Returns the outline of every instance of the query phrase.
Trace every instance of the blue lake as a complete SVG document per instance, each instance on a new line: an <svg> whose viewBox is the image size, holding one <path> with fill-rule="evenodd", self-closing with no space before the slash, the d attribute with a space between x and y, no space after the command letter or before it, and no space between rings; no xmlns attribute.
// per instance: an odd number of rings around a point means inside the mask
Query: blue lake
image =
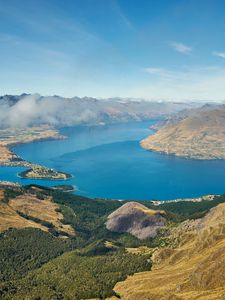
<svg viewBox="0 0 225 300"><path fill-rule="evenodd" d="M16 174L22 170L22 168L0 167L0 180L7 180L19 182L23 184L36 183L49 186L66 183L71 184L77 187L77 193L87 196L120 199L169 199L195 197L209 193L218 194L225 193L225 161L200 161L183 159L156 153L144 150L139 145L140 140L152 133L148 126L154 123L153 121L132 123L103 126L89 127L82 126L61 129L61 132L69 138L64 140L36 142L34 143L18 145L13 149L17 154L27 160L70 173L74 177L66 181L31 180L18 178Z"/></svg>

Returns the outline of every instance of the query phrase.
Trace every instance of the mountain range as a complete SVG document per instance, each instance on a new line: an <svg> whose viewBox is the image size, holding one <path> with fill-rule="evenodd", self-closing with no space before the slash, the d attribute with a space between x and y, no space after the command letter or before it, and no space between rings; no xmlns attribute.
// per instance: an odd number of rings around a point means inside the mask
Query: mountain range
<svg viewBox="0 0 225 300"><path fill-rule="evenodd" d="M188 109L201 106L201 103L188 102L184 103L180 102L147 101L140 99L119 98L99 99L87 97L79 98L80 97L66 98L58 96L43 96L36 94L24 94L17 96L10 95L0 96L0 127L25 127L46 124L60 127L78 125L96 125L110 123L120 122L137 121L168 117L172 113L178 112L184 109Z"/></svg>

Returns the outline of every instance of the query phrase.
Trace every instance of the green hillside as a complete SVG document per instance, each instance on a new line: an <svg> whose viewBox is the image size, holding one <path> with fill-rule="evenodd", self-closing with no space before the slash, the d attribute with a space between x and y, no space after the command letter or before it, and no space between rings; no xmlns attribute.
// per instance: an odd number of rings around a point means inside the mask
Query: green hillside
<svg viewBox="0 0 225 300"><path fill-rule="evenodd" d="M225 196L216 197L213 201L166 203L156 206L151 202L140 202L151 209L164 210L167 220L167 226L159 232L155 238L139 240L128 233L117 233L107 230L105 224L108 215L125 203L120 201L96 199L91 199L68 193L38 186L27 186L13 189L2 188L1 191L4 195L2 205L7 206L13 198L15 202L20 195L35 195L41 202L49 199L59 207L55 209L63 216L62 224L69 225L74 229L75 235L62 235L56 227L44 227L44 231L39 228L12 228L0 233L0 299L7 300L19 299L45 300L60 299L81 299L96 298L103 299L114 294L113 288L118 281L124 280L127 276L138 272L151 270L150 250L141 254L131 254L125 249L145 246L151 249L161 247L168 244L167 236L170 229L176 227L182 220L196 218L206 214L209 209L225 201ZM31 218L33 223L41 221L39 219ZM21 212L18 217L23 218ZM114 295L119 298L119 295Z"/></svg>

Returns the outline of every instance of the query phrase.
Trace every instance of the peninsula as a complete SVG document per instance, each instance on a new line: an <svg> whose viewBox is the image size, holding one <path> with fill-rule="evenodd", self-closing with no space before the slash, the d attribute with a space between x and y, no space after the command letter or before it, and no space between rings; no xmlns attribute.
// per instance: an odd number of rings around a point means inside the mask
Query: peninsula
<svg viewBox="0 0 225 300"><path fill-rule="evenodd" d="M194 159L208 160L215 159L225 159L225 108L223 107L205 111L201 111L182 120L174 124L170 124L163 127L154 134L141 141L141 146L146 149L168 154L176 155L176 156Z"/></svg>
<svg viewBox="0 0 225 300"><path fill-rule="evenodd" d="M44 140L49 139L63 139L65 136L60 135L58 131L54 129L47 125L41 125L43 126L38 126L26 128L9 128L0 130L0 166L7 166L24 167L28 169L18 175L23 178L49 179L62 180L67 179L71 177L71 175L61 172L24 160L13 152L11 149L11 147L17 144Z"/></svg>

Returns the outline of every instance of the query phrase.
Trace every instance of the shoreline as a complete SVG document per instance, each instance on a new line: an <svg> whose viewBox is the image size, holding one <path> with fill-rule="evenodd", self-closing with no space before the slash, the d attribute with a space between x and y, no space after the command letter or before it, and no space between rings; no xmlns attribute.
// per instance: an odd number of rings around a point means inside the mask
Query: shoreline
<svg viewBox="0 0 225 300"><path fill-rule="evenodd" d="M221 196L217 194L210 194L208 195L204 195L199 197L193 198L181 198L169 200L150 200L153 204L153 205L157 206L163 204L170 203L187 202L193 202L195 203L205 201L213 201L217 196Z"/></svg>
<svg viewBox="0 0 225 300"><path fill-rule="evenodd" d="M193 198L182 198L167 200L140 200L122 199L102 198L98 198L89 196L88 198L93 199L112 201L124 202L124 203L132 201L143 203L148 202L152 203L156 207L163 204L173 203L186 202L190 202L197 203L205 201L209 201L207 202L213 201L218 197L224 195L222 194L210 194L208 195L204 195L199 197ZM49 189L58 190L65 192L72 192L77 191L77 190L76 186L68 184L63 185L65 184L59 185L61 184L54 186L45 186L39 185L38 186ZM8 181L0 180L0 186L6 186L11 187L9 186L16 187L23 187L24 185L20 183L12 181ZM37 184L28 184L35 187Z"/></svg>
<svg viewBox="0 0 225 300"><path fill-rule="evenodd" d="M142 145L142 141L143 141L142 139L139 143L140 147L144 150L148 151L149 152L158 153L156 154L167 156L173 158L188 160L197 161L220 161L225 160L225 158L223 157L204 157L200 157L189 155L179 155L175 153L169 152L168 152L165 150L157 150L153 148L149 148L145 146Z"/></svg>
<svg viewBox="0 0 225 300"><path fill-rule="evenodd" d="M28 169L24 171L17 174L18 177L24 179L57 180L67 180L73 177L72 175L61 171L54 170L54 169L27 161L22 158L15 153L13 147L20 144L33 143L40 141L52 140L65 139L66 137L60 134L57 130L52 128L48 126L39 126L41 127L36 127L21 129L13 129L11 128L0 131L0 136L3 135L2 139L0 142L0 146L2 153L2 157L0 161L0 166L9 167L22 167Z"/></svg>

